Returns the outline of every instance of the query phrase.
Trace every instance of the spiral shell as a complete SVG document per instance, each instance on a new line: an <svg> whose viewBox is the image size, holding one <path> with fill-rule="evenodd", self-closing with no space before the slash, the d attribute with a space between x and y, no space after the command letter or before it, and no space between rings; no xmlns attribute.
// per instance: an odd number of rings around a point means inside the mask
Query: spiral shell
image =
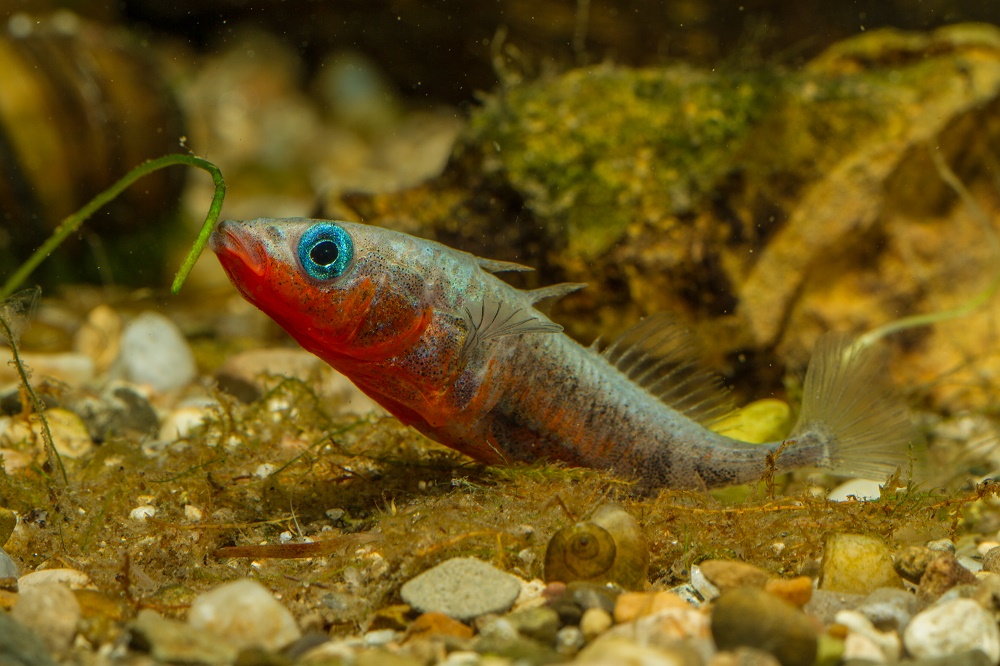
<svg viewBox="0 0 1000 666"><path fill-rule="evenodd" d="M558 581L564 582L583 581L617 584L626 589L642 589L647 583L649 557L648 546L637 521L619 505L614 503L604 505L597 509L588 521L581 522L560 529L550 540L546 550L544 569L544 577L547 582Z"/></svg>

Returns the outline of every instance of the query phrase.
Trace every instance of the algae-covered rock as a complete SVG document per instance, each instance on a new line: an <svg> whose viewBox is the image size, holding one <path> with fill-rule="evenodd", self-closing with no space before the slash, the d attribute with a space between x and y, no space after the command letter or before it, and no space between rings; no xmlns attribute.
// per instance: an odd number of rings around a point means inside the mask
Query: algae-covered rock
<svg viewBox="0 0 1000 666"><path fill-rule="evenodd" d="M671 310L702 331L710 357L735 359L729 370L774 387L784 370L774 357L801 368L819 334L834 328L861 333L905 315L946 310L969 299L991 282L997 263L984 214L1000 200L991 176L1000 136L1000 31L989 25L958 25L927 33L874 31L835 45L798 72L779 69L704 71L681 65L637 70L609 66L589 67L497 90L474 112L444 174L421 187L390 195L345 198L355 217L437 239L476 253L516 260L540 268L541 276L523 278L526 285L562 280L589 282L593 287L567 299L560 321L578 338L611 337L643 314ZM960 322L920 328L894 340L896 382L929 387L932 403L954 406L986 405L991 391L972 386L972 376L991 387L1000 382L1000 359L982 358L993 333L984 314ZM975 368L955 374L947 385L933 380L973 358Z"/></svg>
<svg viewBox="0 0 1000 666"><path fill-rule="evenodd" d="M879 588L902 588L902 581L893 567L893 562L888 547L879 539L868 536L852 534L834 534L827 538L822 562L819 588L826 591L856 594L869 594Z"/></svg>

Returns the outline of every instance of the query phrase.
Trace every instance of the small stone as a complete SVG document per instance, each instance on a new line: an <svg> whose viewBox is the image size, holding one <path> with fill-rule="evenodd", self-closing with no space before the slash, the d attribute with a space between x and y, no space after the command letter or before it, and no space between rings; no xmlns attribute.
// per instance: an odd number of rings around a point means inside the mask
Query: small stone
<svg viewBox="0 0 1000 666"><path fill-rule="evenodd" d="M76 634L81 615L80 606L72 592L62 584L51 583L42 585L30 585L20 591L18 599L12 610L12 617L25 626L33 628L51 652L62 653L69 648Z"/></svg>
<svg viewBox="0 0 1000 666"><path fill-rule="evenodd" d="M21 353L21 359L25 366L30 368L34 377L48 377L64 383L72 387L80 387L93 380L96 375L96 370L93 360L82 354L71 352L62 352L58 353ZM16 381L20 378L10 372L10 368L5 363L3 368L0 372L0 382Z"/></svg>
<svg viewBox="0 0 1000 666"><path fill-rule="evenodd" d="M584 610L595 607L602 608L608 612L613 614L617 598L621 592L620 588L615 588L595 583L580 581L567 584L567 595Z"/></svg>
<svg viewBox="0 0 1000 666"><path fill-rule="evenodd" d="M902 582L893 567L893 562L887 547L881 540L869 536L849 534L833 534L827 538L821 568L819 587L828 591L861 594L868 594L881 587L902 587Z"/></svg>
<svg viewBox="0 0 1000 666"><path fill-rule="evenodd" d="M592 664L624 666L690 666L686 654L676 651L663 650L634 643L626 638L603 639L590 645L581 651L574 662L576 664Z"/></svg>
<svg viewBox="0 0 1000 666"><path fill-rule="evenodd" d="M439 666L479 666L483 661L482 656L476 652L461 650L457 650L449 653L445 659L440 662Z"/></svg>
<svg viewBox="0 0 1000 666"><path fill-rule="evenodd" d="M366 647L383 647L396 640L399 634L395 629L379 629L366 632L363 636L363 641Z"/></svg>
<svg viewBox="0 0 1000 666"><path fill-rule="evenodd" d="M44 643L32 629L22 624L9 614L0 612L0 664L7 666L55 666L55 663Z"/></svg>
<svg viewBox="0 0 1000 666"><path fill-rule="evenodd" d="M978 582L974 574L960 565L954 555L949 553L941 555L927 565L919 583L918 595L920 599L928 602L936 599L957 585L964 584L974 584Z"/></svg>
<svg viewBox="0 0 1000 666"><path fill-rule="evenodd" d="M73 345L76 352L84 354L92 360L98 372L104 372L109 368L119 353L122 333L124 325L121 315L115 310L106 304L101 304L92 309L88 314L86 319L74 336Z"/></svg>
<svg viewBox="0 0 1000 666"><path fill-rule="evenodd" d="M72 590L85 588L91 585L91 580L87 574L78 570L66 568L55 568L40 570L26 574L19 579L19 588L23 590L30 586L57 583L64 584Z"/></svg>
<svg viewBox="0 0 1000 666"><path fill-rule="evenodd" d="M687 603L693 607L698 608L707 601L704 597L693 585L684 583L671 588L669 591L683 599Z"/></svg>
<svg viewBox="0 0 1000 666"><path fill-rule="evenodd" d="M617 598L613 616L615 622L619 624L632 621L644 615L650 615L668 608L691 608L679 595L664 591L647 593L639 592L624 592Z"/></svg>
<svg viewBox="0 0 1000 666"><path fill-rule="evenodd" d="M986 610L996 615L1000 610L1000 575L994 574L987 574L981 578L972 598Z"/></svg>
<svg viewBox="0 0 1000 666"><path fill-rule="evenodd" d="M835 622L847 628L849 632L845 647L845 658L865 658L869 655L868 646L874 646L878 652L878 662L896 662L900 657L902 647L900 637L895 631L888 631L884 632L877 630L867 617L858 611L845 610L838 613ZM851 637L860 637L864 639L852 646ZM856 652L851 654L854 647Z"/></svg>
<svg viewBox="0 0 1000 666"><path fill-rule="evenodd" d="M752 648L744 647L740 647L733 651L717 652L708 662L707 666L781 666L780 662L770 653Z"/></svg>
<svg viewBox="0 0 1000 666"><path fill-rule="evenodd" d="M130 626L133 646L146 651L159 662L214 665L227 665L232 663L237 655L237 649L210 632L193 628L186 623L164 618L154 611L144 608L138 614L135 620Z"/></svg>
<svg viewBox="0 0 1000 666"><path fill-rule="evenodd" d="M753 565L743 562L727 560L705 560L698 565L706 578L722 592L742 587L753 587L762 588L767 582L770 577L768 573Z"/></svg>
<svg viewBox="0 0 1000 666"><path fill-rule="evenodd" d="M203 425L213 412L216 404L188 404L178 406L165 417L159 428L158 439L164 442L172 442L191 436L196 429Z"/></svg>
<svg viewBox="0 0 1000 666"><path fill-rule="evenodd" d="M194 357L186 340L178 327L166 316L157 312L148 311L140 314L125 326L118 357L113 365L112 374L121 376L134 384L148 384L161 393L181 388L192 382L198 375Z"/></svg>
<svg viewBox="0 0 1000 666"><path fill-rule="evenodd" d="M113 437L139 437L156 435L160 427L159 418L154 409L143 395L132 386L122 383L114 383L97 395L85 395L70 402L68 406L83 420L92 439L97 442L103 442Z"/></svg>
<svg viewBox="0 0 1000 666"><path fill-rule="evenodd" d="M560 627L560 621L558 613L550 607L543 606L534 608L530 608L509 614L507 618L520 634L539 641L545 644L550 644L554 642L555 636Z"/></svg>
<svg viewBox="0 0 1000 666"><path fill-rule="evenodd" d="M272 593L257 582L247 579L242 579L221 585L195 599L190 607L188 622L192 628L215 634L239 649L257 646L276 652L299 638L301 633L291 613L275 599Z"/></svg>
<svg viewBox="0 0 1000 666"><path fill-rule="evenodd" d="M557 633L555 639L555 648L560 655L573 656L585 645L586 641L583 631L579 627L573 626L561 627Z"/></svg>
<svg viewBox="0 0 1000 666"><path fill-rule="evenodd" d="M613 638L626 638L643 645L673 646L679 641L692 642L709 641L711 635L708 615L692 608L668 608L657 613L640 617L634 621L614 626L597 639L597 642Z"/></svg>
<svg viewBox="0 0 1000 666"><path fill-rule="evenodd" d="M716 602L711 619L711 633L719 650L732 650L745 645L772 653L785 666L812 666L817 654L817 632L805 614L790 604L756 588L741 588L724 593Z"/></svg>
<svg viewBox="0 0 1000 666"><path fill-rule="evenodd" d="M703 601L713 601L722 593L718 587L708 580L700 566L694 564L691 569L689 586L694 589L698 597Z"/></svg>
<svg viewBox="0 0 1000 666"><path fill-rule="evenodd" d="M776 578L768 580L764 587L765 591L792 604L797 607L802 608L810 601L813 593L813 580L807 576L800 576L792 579L780 579Z"/></svg>
<svg viewBox="0 0 1000 666"><path fill-rule="evenodd" d="M420 615L409 626L406 640L427 638L432 639L439 637L449 637L467 640L473 637L473 630L467 625L451 618L441 612L428 612Z"/></svg>
<svg viewBox="0 0 1000 666"><path fill-rule="evenodd" d="M988 656L979 650L972 650L937 658L921 659L909 660L905 662L905 666L995 666Z"/></svg>
<svg viewBox="0 0 1000 666"><path fill-rule="evenodd" d="M510 609L520 593L521 585L519 579L497 569L488 563L472 558L452 558L422 573L404 584L400 591L403 601L421 612L438 611L460 621L467 621L488 613L501 613Z"/></svg>
<svg viewBox="0 0 1000 666"><path fill-rule="evenodd" d="M147 519L155 516L156 512L156 508L151 505L145 504L137 507L131 510L129 515L130 519L139 522L143 522Z"/></svg>
<svg viewBox="0 0 1000 666"><path fill-rule="evenodd" d="M839 502L858 500L872 500L879 499L881 495L881 489L878 482L862 479L851 479L842 483L828 493L827 500Z"/></svg>
<svg viewBox="0 0 1000 666"><path fill-rule="evenodd" d="M539 579L535 579L528 581L521 581L521 588L513 608L515 610L519 610L527 608L537 607L545 604L547 600L545 593L548 587L546 583Z"/></svg>
<svg viewBox="0 0 1000 666"><path fill-rule="evenodd" d="M94 442L86 425L81 418L71 411L60 408L51 408L44 412L52 438L53 443L60 456L71 459L78 459L91 452L95 446ZM40 421L32 423L32 428L38 441L43 441L43 427Z"/></svg>
<svg viewBox="0 0 1000 666"><path fill-rule="evenodd" d="M877 629L884 631L892 630L902 633L905 629L916 612L918 603L915 595L907 591L895 588L881 588L874 591L859 604L856 609L867 617Z"/></svg>
<svg viewBox="0 0 1000 666"><path fill-rule="evenodd" d="M907 581L918 584L927 566L935 559L940 556L940 552L934 551L924 546L909 546L897 552L893 557L894 566L898 574Z"/></svg>
<svg viewBox="0 0 1000 666"><path fill-rule="evenodd" d="M1000 661L1000 631L992 615L971 599L957 599L935 605L915 616L905 631L903 637L905 647L912 656L920 659L945 657L968 650L979 650L987 655L992 665Z"/></svg>
<svg viewBox="0 0 1000 666"><path fill-rule="evenodd" d="M993 547L983 555L982 564L984 570L991 573L1000 574L1000 547Z"/></svg>
<svg viewBox="0 0 1000 666"><path fill-rule="evenodd" d="M592 608L585 611L580 621L579 627L585 640L589 642L609 629L613 624L612 616L604 610L600 608Z"/></svg>
<svg viewBox="0 0 1000 666"><path fill-rule="evenodd" d="M6 551L0 547L0 581L8 579L13 579L12 591L17 591L17 580L19 573L17 565ZM0 585L1 589L11 589L10 586Z"/></svg>
<svg viewBox="0 0 1000 666"><path fill-rule="evenodd" d="M951 539L944 538L927 542L926 546L930 549L936 551L953 555L954 555L956 551L955 543Z"/></svg>

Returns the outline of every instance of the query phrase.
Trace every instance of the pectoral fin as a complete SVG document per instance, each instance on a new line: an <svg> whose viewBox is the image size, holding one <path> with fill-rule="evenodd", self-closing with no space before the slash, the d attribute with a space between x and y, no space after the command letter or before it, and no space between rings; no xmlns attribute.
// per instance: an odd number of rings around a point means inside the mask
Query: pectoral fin
<svg viewBox="0 0 1000 666"><path fill-rule="evenodd" d="M536 332L558 332L563 330L561 326L552 322L543 320L523 308L516 307L504 302L488 298L471 304L463 309L462 316L467 325L468 332L462 348L462 355L466 356L487 341L508 335L518 335Z"/></svg>

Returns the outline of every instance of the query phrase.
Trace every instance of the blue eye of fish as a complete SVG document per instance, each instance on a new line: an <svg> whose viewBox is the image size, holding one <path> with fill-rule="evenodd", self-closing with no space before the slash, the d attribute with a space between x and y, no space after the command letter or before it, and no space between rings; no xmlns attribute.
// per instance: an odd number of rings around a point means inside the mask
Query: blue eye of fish
<svg viewBox="0 0 1000 666"><path fill-rule="evenodd" d="M312 226L301 237L298 249L298 256L301 264L309 276L318 280L329 280L340 276L345 272L353 257L353 241L347 232L333 224L323 223Z"/></svg>

